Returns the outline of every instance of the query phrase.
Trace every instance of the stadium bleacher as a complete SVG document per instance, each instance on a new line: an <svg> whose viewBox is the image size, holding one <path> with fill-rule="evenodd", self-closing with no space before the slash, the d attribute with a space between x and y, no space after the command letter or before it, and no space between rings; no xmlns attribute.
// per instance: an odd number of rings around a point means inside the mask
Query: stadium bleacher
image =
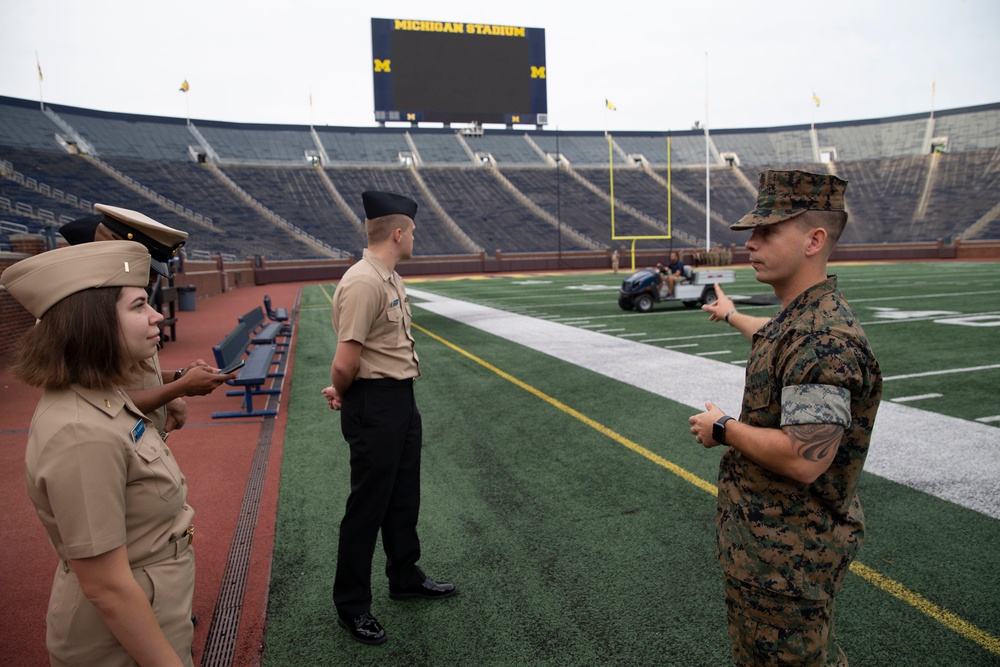
<svg viewBox="0 0 1000 667"><path fill-rule="evenodd" d="M411 151L404 131L396 129L386 129L381 132L373 132L371 128L315 128L328 155L331 165L352 165L356 166L373 165L400 165L399 155Z"/></svg>
<svg viewBox="0 0 1000 667"><path fill-rule="evenodd" d="M485 133L480 136L471 136L464 139L475 154L488 153L499 166L530 165L542 166L546 164L546 160L535 148L525 134L491 133Z"/></svg>
<svg viewBox="0 0 1000 667"><path fill-rule="evenodd" d="M121 114L51 104L43 111L37 102L0 96L0 218L40 232L90 212L93 201L140 209L168 224L189 230L191 250L278 259L297 259L358 252L363 246L361 190L386 189L409 193L420 205L418 255L463 255L483 251L530 252L573 251L622 245L611 238L608 136L599 131L572 131L378 127L360 128L246 124ZM710 234L713 244L741 244L746 237L727 228L751 206L757 172L766 168L798 168L835 173L849 180L848 202L853 220L841 243L876 243L968 238L1000 239L997 211L1000 194L1000 104L899 117L788 127L714 130L708 136L711 196ZM667 132L625 132L612 136L616 232L620 235L662 235L666 228ZM695 129L670 133L671 225L681 243L704 243L706 133ZM568 160L568 168L557 171L553 158L558 151ZM556 225L568 232L557 239Z"/></svg>

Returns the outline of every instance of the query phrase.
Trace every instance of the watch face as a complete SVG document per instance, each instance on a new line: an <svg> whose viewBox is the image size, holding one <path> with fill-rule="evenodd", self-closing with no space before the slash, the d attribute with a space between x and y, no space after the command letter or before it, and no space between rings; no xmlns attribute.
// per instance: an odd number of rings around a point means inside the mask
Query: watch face
<svg viewBox="0 0 1000 667"><path fill-rule="evenodd" d="M735 419L730 416L724 416L715 423L713 425L713 439L718 443L724 445L726 444L726 425L729 421Z"/></svg>

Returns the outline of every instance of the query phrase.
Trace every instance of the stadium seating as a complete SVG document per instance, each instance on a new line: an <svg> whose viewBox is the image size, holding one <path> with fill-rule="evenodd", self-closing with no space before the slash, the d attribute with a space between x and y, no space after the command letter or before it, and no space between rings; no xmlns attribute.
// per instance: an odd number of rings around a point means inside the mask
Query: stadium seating
<svg viewBox="0 0 1000 667"><path fill-rule="evenodd" d="M466 137L466 141L473 152L477 154L484 153L491 155L494 161L501 167L511 165L532 165L543 166L547 164L546 160L533 148L524 134L504 134L484 133L483 135Z"/></svg>
<svg viewBox="0 0 1000 667"><path fill-rule="evenodd" d="M51 105L58 115L69 124L92 145L99 148L97 154L104 159L119 157L147 160L189 161L188 146L197 143L182 119L129 116L111 118L60 105Z"/></svg>
<svg viewBox="0 0 1000 667"><path fill-rule="evenodd" d="M448 131L440 134L422 133L411 135L411 139L416 149L422 165L450 165L455 166L472 164L472 158L466 151L454 132Z"/></svg>
<svg viewBox="0 0 1000 667"><path fill-rule="evenodd" d="M196 127L223 161L259 164L280 164L299 165L306 164L306 151L316 151L317 147L307 127L243 125L234 128L231 124L197 121Z"/></svg>
<svg viewBox="0 0 1000 667"><path fill-rule="evenodd" d="M601 131L499 130L461 132L448 128L360 128L246 124L131 115L50 104L44 113L36 102L0 96L0 219L44 231L91 212L93 202L107 202L147 212L163 222L190 231L189 250L286 260L324 255L315 241L356 256L363 246L361 190L380 189L406 192L419 203L417 255L453 255L479 252L539 252L584 250L622 244L611 238L608 137ZM975 238L1000 238L1000 225L989 216L1000 200L1000 104L890 118L787 127L713 130L707 137L711 174L711 241L715 244L741 244L746 237L727 228L751 206L757 172L765 168L798 168L835 173L849 180L848 202L853 221L841 242L871 243L936 240L970 234ZM612 132L616 231L620 235L661 235L666 227L667 136L666 132ZM705 133L699 129L670 132L671 224L681 242L695 244L705 241ZM117 179L93 159L70 154L67 143L77 142L121 174ZM558 152L567 157L569 168L558 172L550 158ZM350 209L347 213L328 187L327 178ZM829 165L820 161L820 153L833 159ZM486 166L477 156L491 156Z"/></svg>
<svg viewBox="0 0 1000 667"><path fill-rule="evenodd" d="M355 166L372 165L400 165L399 154L412 151L402 130L384 129L380 132L369 130L344 128L337 129L329 128L317 128L317 133L328 155L331 165L351 165Z"/></svg>
<svg viewBox="0 0 1000 667"><path fill-rule="evenodd" d="M237 166L223 166L224 171L245 190L254 194L255 198L274 212L332 246L350 251L364 247L366 240L359 228L340 211L331 193L326 189L315 167L283 167Z"/></svg>

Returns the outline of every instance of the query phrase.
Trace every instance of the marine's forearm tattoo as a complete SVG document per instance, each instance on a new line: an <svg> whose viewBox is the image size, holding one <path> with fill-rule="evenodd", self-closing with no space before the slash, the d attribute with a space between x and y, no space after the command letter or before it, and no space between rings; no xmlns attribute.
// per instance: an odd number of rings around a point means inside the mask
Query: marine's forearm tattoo
<svg viewBox="0 0 1000 667"><path fill-rule="evenodd" d="M844 431L843 427L837 424L800 424L786 426L784 430L791 440L796 453L805 460L814 462L828 459L836 450Z"/></svg>

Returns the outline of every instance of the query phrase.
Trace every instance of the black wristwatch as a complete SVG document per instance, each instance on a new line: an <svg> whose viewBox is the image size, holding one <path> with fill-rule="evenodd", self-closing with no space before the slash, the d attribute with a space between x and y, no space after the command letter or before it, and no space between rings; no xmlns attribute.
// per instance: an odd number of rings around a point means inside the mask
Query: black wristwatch
<svg viewBox="0 0 1000 667"><path fill-rule="evenodd" d="M713 424L712 437L718 443L722 445L726 445L726 422L736 419L731 416L725 415Z"/></svg>

